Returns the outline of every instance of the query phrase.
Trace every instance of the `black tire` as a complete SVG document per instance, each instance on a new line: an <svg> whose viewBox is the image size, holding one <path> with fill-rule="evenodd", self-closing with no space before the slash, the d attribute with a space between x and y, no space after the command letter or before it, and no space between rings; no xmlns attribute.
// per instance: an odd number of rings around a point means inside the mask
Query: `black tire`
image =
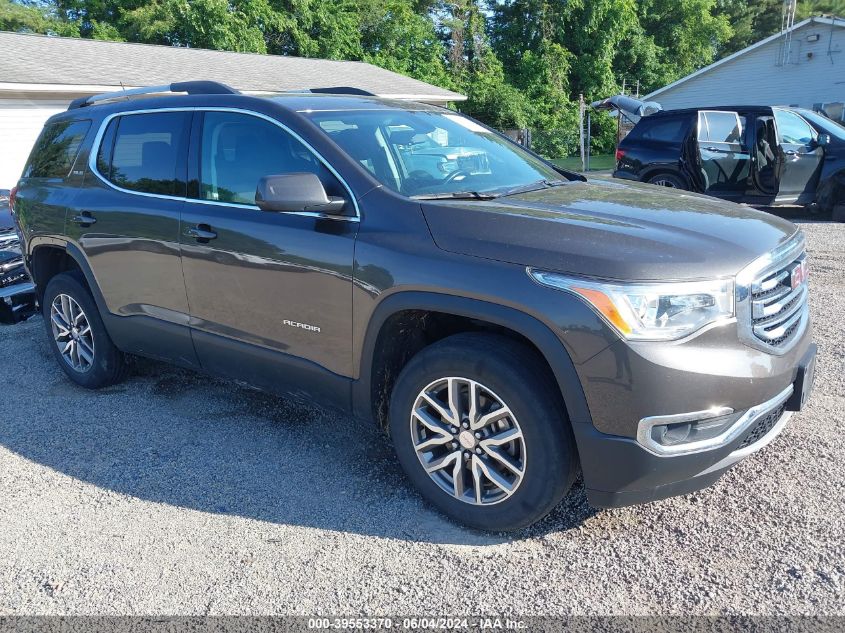
<svg viewBox="0 0 845 633"><path fill-rule="evenodd" d="M549 513L567 493L577 474L577 455L571 429L558 388L547 367L533 350L506 337L483 333L465 333L446 338L426 348L411 359L399 375L391 397L389 416L389 429L399 461L408 476L424 497L452 519L475 528L494 531L510 531L531 525ZM513 414L524 437L524 475L510 496L489 505L476 505L460 499L441 488L426 471L414 447L411 413L421 392L433 382L449 376L466 378L480 383L503 401Z"/></svg>
<svg viewBox="0 0 845 633"><path fill-rule="evenodd" d="M94 300L79 274L70 272L56 275L48 283L43 296L42 311L49 343L60 367L73 382L88 389L97 389L120 382L126 377L128 368L125 355L115 347L106 330ZM90 335L93 341L93 358L86 369L75 369L64 356L53 331L52 312L54 300L61 295L65 295L73 299L82 311L90 329Z"/></svg>
<svg viewBox="0 0 845 633"><path fill-rule="evenodd" d="M681 177L671 173L665 172L655 174L648 178L646 182L652 184L669 188L674 188L684 190L688 190L689 188L686 183Z"/></svg>

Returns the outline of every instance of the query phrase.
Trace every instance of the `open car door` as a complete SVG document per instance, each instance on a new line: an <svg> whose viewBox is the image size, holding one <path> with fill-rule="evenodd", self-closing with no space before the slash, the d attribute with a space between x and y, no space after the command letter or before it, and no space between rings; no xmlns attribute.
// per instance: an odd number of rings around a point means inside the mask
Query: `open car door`
<svg viewBox="0 0 845 633"><path fill-rule="evenodd" d="M801 117L792 111L777 108L773 109L778 142L777 153L777 175L778 181L777 202L787 202L808 203L812 201L817 184L820 170L824 157L824 148L819 145L817 132Z"/></svg>
<svg viewBox="0 0 845 633"><path fill-rule="evenodd" d="M750 155L746 142L745 117L741 117L737 112L712 110L698 112L697 135L697 152L701 177L700 181L703 192L712 195L725 198L739 198L744 196L748 188L750 172Z"/></svg>

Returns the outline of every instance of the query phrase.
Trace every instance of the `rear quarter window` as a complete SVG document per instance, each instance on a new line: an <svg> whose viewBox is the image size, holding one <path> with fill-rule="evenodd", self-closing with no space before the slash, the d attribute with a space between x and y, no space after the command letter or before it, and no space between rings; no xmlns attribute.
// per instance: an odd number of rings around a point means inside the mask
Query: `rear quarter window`
<svg viewBox="0 0 845 633"><path fill-rule="evenodd" d="M689 127L689 117L673 117L673 118L649 120L648 118L644 118L627 137L632 140L636 140L678 143L682 141L686 135Z"/></svg>
<svg viewBox="0 0 845 633"><path fill-rule="evenodd" d="M49 124L45 126L34 147L23 173L23 178L66 178L73 166L83 141L91 125L91 121L87 120L63 121Z"/></svg>

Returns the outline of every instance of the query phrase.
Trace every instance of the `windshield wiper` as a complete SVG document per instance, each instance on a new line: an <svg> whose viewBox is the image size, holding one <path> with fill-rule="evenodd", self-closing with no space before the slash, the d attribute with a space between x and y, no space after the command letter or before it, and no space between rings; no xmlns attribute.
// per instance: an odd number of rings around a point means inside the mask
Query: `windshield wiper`
<svg viewBox="0 0 845 633"><path fill-rule="evenodd" d="M509 188L499 192L494 193L490 193L491 196L497 198L540 190L563 185L568 184L569 181L565 180L553 180L543 179L534 182Z"/></svg>
<svg viewBox="0 0 845 633"><path fill-rule="evenodd" d="M421 200L455 199L464 199L485 200L494 199L497 195L490 193L482 193L475 191L459 191L457 192L438 193L428 194L424 194L411 196L412 199Z"/></svg>

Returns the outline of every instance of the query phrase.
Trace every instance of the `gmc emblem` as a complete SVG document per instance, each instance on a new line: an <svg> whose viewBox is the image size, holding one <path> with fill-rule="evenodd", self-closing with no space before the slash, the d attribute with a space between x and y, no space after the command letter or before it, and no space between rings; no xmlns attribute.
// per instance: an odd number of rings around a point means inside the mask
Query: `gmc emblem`
<svg viewBox="0 0 845 633"><path fill-rule="evenodd" d="M791 272L791 288L794 289L806 281L808 277L808 265L806 259L800 262Z"/></svg>

